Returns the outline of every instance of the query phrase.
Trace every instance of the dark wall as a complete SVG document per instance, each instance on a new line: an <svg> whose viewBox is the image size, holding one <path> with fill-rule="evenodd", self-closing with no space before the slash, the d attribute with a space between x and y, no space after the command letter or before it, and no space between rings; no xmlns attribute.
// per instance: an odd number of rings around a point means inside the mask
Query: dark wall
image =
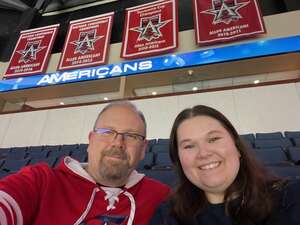
<svg viewBox="0 0 300 225"><path fill-rule="evenodd" d="M53 48L53 53L60 52L62 49L69 22L73 20L101 14L113 11L115 12L114 22L112 30L111 43L121 42L125 15L124 13L126 8L154 1L152 0L120 0L118 1L103 5L96 6L72 12L51 16L42 16L37 12L30 12L35 14L31 20L29 15L25 15L25 13L16 12L9 10L0 9L0 61L8 61L13 50L13 47L18 38L18 32L21 30L45 26L58 23L60 24L60 29ZM288 11L299 9L299 0L258 0L261 7L263 16L281 13ZM182 31L194 28L192 12L192 0L179 0L179 30ZM25 23L27 19L29 22Z"/></svg>

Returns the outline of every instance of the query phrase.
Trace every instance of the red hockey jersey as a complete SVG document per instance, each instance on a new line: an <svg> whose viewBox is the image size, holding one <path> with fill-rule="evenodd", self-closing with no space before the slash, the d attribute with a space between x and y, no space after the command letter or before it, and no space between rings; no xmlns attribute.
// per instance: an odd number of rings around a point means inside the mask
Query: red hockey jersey
<svg viewBox="0 0 300 225"><path fill-rule="evenodd" d="M26 167L16 174L6 177L0 181L0 225L7 225L105 225L146 225L154 212L155 208L167 197L170 191L169 187L145 176L135 171L132 172L124 188L112 188L99 186L85 170L83 165L67 156L60 165L54 169L49 168L46 164L42 164Z"/></svg>

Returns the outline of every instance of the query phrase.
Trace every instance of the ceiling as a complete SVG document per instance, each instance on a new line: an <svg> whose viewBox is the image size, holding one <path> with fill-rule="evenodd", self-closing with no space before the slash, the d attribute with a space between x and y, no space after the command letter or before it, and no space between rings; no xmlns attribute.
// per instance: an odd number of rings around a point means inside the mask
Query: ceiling
<svg viewBox="0 0 300 225"><path fill-rule="evenodd" d="M0 0L0 8L5 9L20 11L22 12L30 8L29 4L27 4L20 0Z"/></svg>
<svg viewBox="0 0 300 225"><path fill-rule="evenodd" d="M13 10L23 12L28 9L33 8L41 9L43 5L43 13L47 13L55 11L59 11L61 10L68 9L80 6L83 8L90 7L92 3L93 4L95 5L102 4L114 1L117 1L115 0L0 0L0 8L5 9Z"/></svg>

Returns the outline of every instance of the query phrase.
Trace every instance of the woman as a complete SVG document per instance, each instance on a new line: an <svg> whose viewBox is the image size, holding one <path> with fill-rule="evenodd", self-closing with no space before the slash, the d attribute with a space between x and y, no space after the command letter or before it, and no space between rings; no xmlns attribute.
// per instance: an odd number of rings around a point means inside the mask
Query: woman
<svg viewBox="0 0 300 225"><path fill-rule="evenodd" d="M289 182L271 175L257 162L252 152L242 141L234 127L225 116L213 108L201 104L192 108L183 110L177 117L173 125L170 137L170 155L179 177L179 184L169 201L160 206L149 225L275 225L300 225L300 182Z"/></svg>

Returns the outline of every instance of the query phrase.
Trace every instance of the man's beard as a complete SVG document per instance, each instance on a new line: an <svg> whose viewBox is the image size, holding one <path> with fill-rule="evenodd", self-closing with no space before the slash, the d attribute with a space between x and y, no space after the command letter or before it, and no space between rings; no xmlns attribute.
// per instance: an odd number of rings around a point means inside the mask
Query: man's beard
<svg viewBox="0 0 300 225"><path fill-rule="evenodd" d="M129 175L130 166L129 163L129 158L125 151L121 149L116 148L112 148L104 151L99 163L100 163L99 168L99 173L101 177L108 181L118 181L123 179ZM111 160L106 157L115 157L120 158L120 160L114 159L116 160Z"/></svg>

